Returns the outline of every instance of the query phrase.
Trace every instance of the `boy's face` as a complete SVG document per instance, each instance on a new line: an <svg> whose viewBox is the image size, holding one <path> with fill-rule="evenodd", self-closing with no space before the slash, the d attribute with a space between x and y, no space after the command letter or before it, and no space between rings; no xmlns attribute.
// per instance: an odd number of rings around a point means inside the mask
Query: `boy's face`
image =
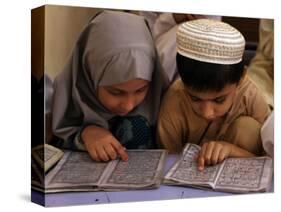
<svg viewBox="0 0 281 212"><path fill-rule="evenodd" d="M114 114L122 116L126 115L142 102L146 96L147 93L149 88L149 81L141 79L135 79L124 83L108 86L99 86L98 89L98 97L100 102L110 111Z"/></svg>
<svg viewBox="0 0 281 212"><path fill-rule="evenodd" d="M214 121L223 116L228 112L232 105L236 92L237 88L237 84L232 84L225 86L221 91L217 92L212 91L208 92L201 92L195 91L187 87L185 88L189 98L190 99L192 108L197 115L203 118L208 121Z"/></svg>

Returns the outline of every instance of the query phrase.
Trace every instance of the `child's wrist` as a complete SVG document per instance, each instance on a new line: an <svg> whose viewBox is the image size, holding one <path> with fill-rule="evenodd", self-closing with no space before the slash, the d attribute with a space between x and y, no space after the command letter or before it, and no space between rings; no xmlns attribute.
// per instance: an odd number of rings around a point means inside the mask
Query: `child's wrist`
<svg viewBox="0 0 281 212"><path fill-rule="evenodd" d="M235 150L236 146L234 144L230 144L229 142L229 149L230 147L229 153L229 157L235 157Z"/></svg>
<svg viewBox="0 0 281 212"><path fill-rule="evenodd" d="M77 133L74 139L74 145L76 149L85 151L85 148L83 140L81 137L81 134L83 129L80 129Z"/></svg>

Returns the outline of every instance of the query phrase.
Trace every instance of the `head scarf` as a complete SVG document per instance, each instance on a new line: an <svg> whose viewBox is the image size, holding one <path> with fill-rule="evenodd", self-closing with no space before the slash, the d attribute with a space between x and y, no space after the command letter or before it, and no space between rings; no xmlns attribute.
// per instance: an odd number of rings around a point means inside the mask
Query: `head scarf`
<svg viewBox="0 0 281 212"><path fill-rule="evenodd" d="M126 82L138 78L144 79L150 81L150 85L148 93L143 102L127 115L129 116L138 115L144 116L152 126L156 124L161 97L168 84L167 78L161 68L150 31L143 17L128 13L113 11L104 11L92 19L90 23L84 29L75 45L70 59L60 74L55 80L54 85L53 114L53 130L55 135L65 140L69 139L73 135L77 133L81 127L89 125L96 125L107 129L109 128L108 121L115 116L100 103L97 96L97 90L98 86L107 86Z"/></svg>

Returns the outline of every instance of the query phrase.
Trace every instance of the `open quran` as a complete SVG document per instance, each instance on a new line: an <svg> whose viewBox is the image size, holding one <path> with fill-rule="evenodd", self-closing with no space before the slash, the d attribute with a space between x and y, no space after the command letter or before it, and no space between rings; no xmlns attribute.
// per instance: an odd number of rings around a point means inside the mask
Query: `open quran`
<svg viewBox="0 0 281 212"><path fill-rule="evenodd" d="M31 181L32 187L38 190L42 190L44 187L45 174L49 172L59 161L63 156L64 152L59 149L50 145L46 144L42 144L32 148L31 155Z"/></svg>
<svg viewBox="0 0 281 212"><path fill-rule="evenodd" d="M62 157L64 153L59 149L50 145L46 144L44 144L33 148L31 153L32 155L32 160L35 160L32 162L34 162L42 169L46 172L56 164Z"/></svg>
<svg viewBox="0 0 281 212"><path fill-rule="evenodd" d="M33 188L47 193L77 191L97 191L101 190L112 191L135 189L144 189L155 188L161 185L164 165L166 154L166 150L127 150L129 160L125 162L120 159L113 160L109 162L96 162L92 160L87 152L81 152L65 151L62 157L56 165L52 169L47 172L43 178L41 177L41 188L38 183L33 183ZM34 179L36 178L36 174L40 173L34 170ZM37 176L37 180L39 180L40 176Z"/></svg>
<svg viewBox="0 0 281 212"><path fill-rule="evenodd" d="M193 144L187 144L184 149L181 157L172 167L164 177L164 184L186 186L206 188L210 188L218 191L222 191L234 193L263 192L267 191L272 181L272 159L268 157L239 158L227 158L222 163L212 166L206 166L203 171L198 171L197 163L194 158L200 152L200 146Z"/></svg>

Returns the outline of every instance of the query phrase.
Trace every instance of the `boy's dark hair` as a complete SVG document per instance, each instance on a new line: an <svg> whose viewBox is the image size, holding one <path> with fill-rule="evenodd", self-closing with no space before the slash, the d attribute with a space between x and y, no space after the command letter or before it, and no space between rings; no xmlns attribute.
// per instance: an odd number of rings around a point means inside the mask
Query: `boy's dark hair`
<svg viewBox="0 0 281 212"><path fill-rule="evenodd" d="M239 83L239 82L243 75L244 67L242 60L240 63L228 65L203 62L196 60L191 59L181 55L177 53L176 59L178 71L181 78L185 85L193 90L201 92L204 91L221 91L226 85L231 84Z"/></svg>

